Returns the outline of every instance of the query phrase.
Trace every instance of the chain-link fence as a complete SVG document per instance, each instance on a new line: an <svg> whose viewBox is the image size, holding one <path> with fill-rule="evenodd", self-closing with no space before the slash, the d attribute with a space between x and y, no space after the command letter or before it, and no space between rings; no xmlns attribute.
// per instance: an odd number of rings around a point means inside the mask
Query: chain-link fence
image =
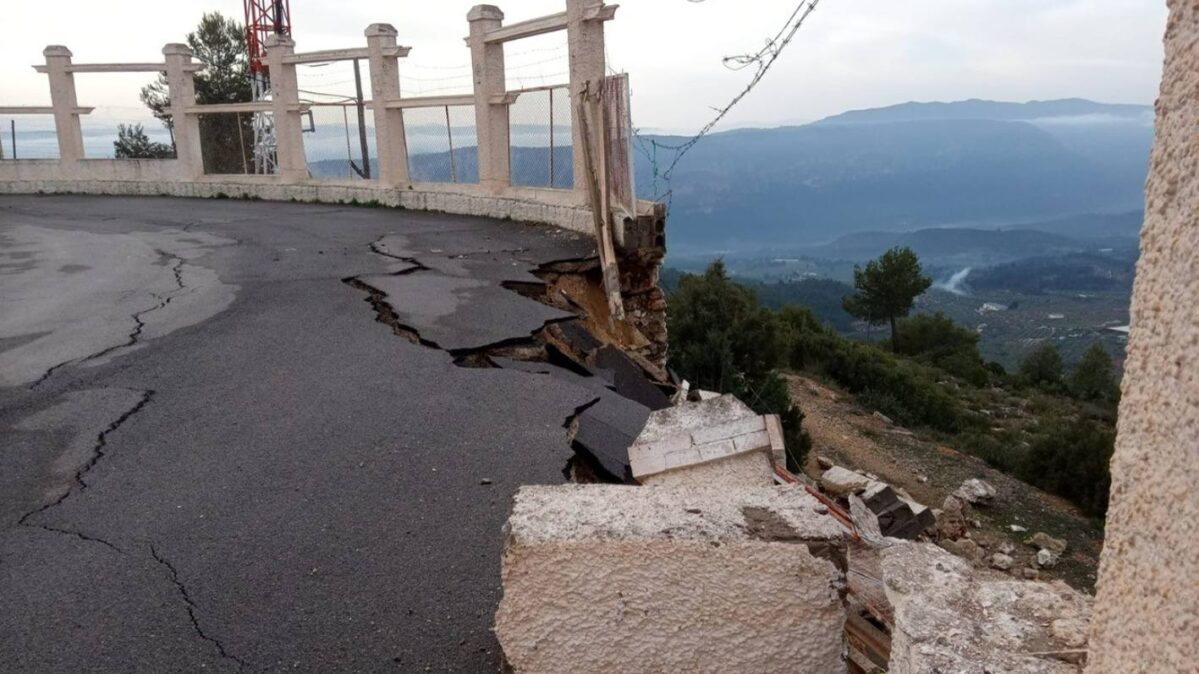
<svg viewBox="0 0 1199 674"><path fill-rule="evenodd" d="M47 114L24 114L20 115L0 115L0 159L6 160L19 159L59 159L59 154L56 130L53 115Z"/></svg>
<svg viewBox="0 0 1199 674"><path fill-rule="evenodd" d="M565 85L523 90L509 109L510 174L513 185L570 188L573 184L573 156L571 139L572 111L569 89Z"/></svg>
<svg viewBox="0 0 1199 674"><path fill-rule="evenodd" d="M404 110L404 121L410 177L415 182L478 183L478 145L474 106L441 106L425 108L412 108Z"/></svg>

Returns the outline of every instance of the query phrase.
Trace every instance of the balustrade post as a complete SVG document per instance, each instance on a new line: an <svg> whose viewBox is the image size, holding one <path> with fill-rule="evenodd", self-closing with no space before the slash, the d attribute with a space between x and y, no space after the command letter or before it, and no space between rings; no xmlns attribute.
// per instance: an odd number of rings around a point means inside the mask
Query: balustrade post
<svg viewBox="0 0 1199 674"><path fill-rule="evenodd" d="M72 53L66 46L52 45L46 47L43 52L45 58L60 160L64 162L73 162L85 158L80 118L76 111L78 106L74 76L69 70Z"/></svg>
<svg viewBox="0 0 1199 674"><path fill-rule="evenodd" d="M474 88L479 175L479 183L489 192L500 193L510 186L509 143L509 111L506 103L491 103L492 96L506 93L503 43L489 43L485 41L485 34L501 27L504 15L500 8L490 5L477 5L470 10L467 16L470 27L469 43L471 51Z"/></svg>
<svg viewBox="0 0 1199 674"><path fill-rule="evenodd" d="M276 149L276 171L282 182L289 183L301 182L309 177L303 142L299 105L298 88L295 63L285 63L285 57L294 54L295 43L289 36L269 35L265 43L267 54Z"/></svg>
<svg viewBox="0 0 1199 674"><path fill-rule="evenodd" d="M193 52L187 44L171 43L164 46L162 50L166 66L166 73L170 103L171 123L177 160L183 167L183 179L194 180L204 174L198 114L188 114L187 110L196 104L194 75L188 67L192 62Z"/></svg>
<svg viewBox="0 0 1199 674"><path fill-rule="evenodd" d="M410 182L403 111L399 109L387 109L386 103L401 96L398 58L407 54L407 48L397 47L397 30L389 24L377 23L369 26L365 31L368 46L371 93L371 107L376 138L378 178L380 184L395 187L407 187Z"/></svg>

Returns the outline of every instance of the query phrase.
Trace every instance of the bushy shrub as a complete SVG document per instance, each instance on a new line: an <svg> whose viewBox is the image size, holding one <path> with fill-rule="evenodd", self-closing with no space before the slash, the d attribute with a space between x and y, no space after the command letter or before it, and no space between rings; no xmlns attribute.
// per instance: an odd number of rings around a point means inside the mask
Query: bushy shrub
<svg viewBox="0 0 1199 674"><path fill-rule="evenodd" d="M1061 387L1063 367L1060 354L1053 344L1045 344L1026 355L1019 365L1019 378L1023 384L1040 388L1047 391L1058 391Z"/></svg>
<svg viewBox="0 0 1199 674"><path fill-rule="evenodd" d="M752 290L731 280L721 261L716 261L701 275L682 274L675 291L669 296L667 316L670 339L669 365L680 375L699 388L734 394L758 413L779 415L784 427L788 452L801 465L811 441L802 430L802 413L791 402L785 381L777 369L786 362L786 331L774 313L760 304Z"/></svg>
<svg viewBox="0 0 1199 674"><path fill-rule="evenodd" d="M1080 399L1098 402L1116 402L1119 397L1119 382L1115 376L1112 359L1100 343L1094 343L1084 354L1072 372L1069 383L1071 393Z"/></svg>
<svg viewBox="0 0 1199 674"><path fill-rule="evenodd" d="M899 331L895 345L896 353L912 357L940 368L977 386L984 386L990 378L990 373L978 350L979 334L956 324L941 312L933 314L921 314L899 321Z"/></svg>
<svg viewBox="0 0 1199 674"><path fill-rule="evenodd" d="M1016 472L1019 477L1027 482L1072 500L1093 515L1101 516L1106 512L1110 487L1109 465L1114 446L1115 431L1088 419L1060 422L1035 440L1025 459Z"/></svg>

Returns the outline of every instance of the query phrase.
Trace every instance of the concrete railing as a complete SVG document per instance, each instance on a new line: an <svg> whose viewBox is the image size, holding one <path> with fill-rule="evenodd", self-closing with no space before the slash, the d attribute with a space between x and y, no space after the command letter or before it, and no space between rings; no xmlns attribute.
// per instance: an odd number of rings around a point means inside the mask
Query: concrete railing
<svg viewBox="0 0 1199 674"><path fill-rule="evenodd" d="M510 173L509 107L522 92L505 88L504 43L557 31L566 31L571 101L582 101L588 92L602 91L605 74L604 23L614 17L616 5L604 5L602 0L565 0L565 12L505 25L503 12L493 5L476 5L467 15L474 92L463 96L404 97L400 89L400 62L410 51L397 43L398 31L390 24L373 24L365 30L366 46L301 53L289 36L271 36L266 44L271 90L270 100L216 105L195 104L194 74L204 69L186 44L166 44L161 63L77 64L66 46L46 47L44 64L34 68L48 76L51 104L45 107L0 108L10 114L53 114L59 152L58 159L0 160L0 192L60 192L249 197L280 200L377 202L386 205L543 222L590 233L598 226L592 212L596 166L587 166L587 157L611 148L606 133L592 139L590 153L582 147L587 140L579 123L572 124L574 185L567 189L513 186ZM297 88L297 64L367 59L370 73L370 100L364 103L373 115L378 170L376 180L317 180L308 173L301 116L307 110ZM176 157L172 159L92 159L85 156L80 116L93 110L77 104L75 74L131 72L166 73ZM479 177L478 184L413 182L410 176L403 115L406 109L462 105L475 108ZM205 174L199 116L231 113L271 113L274 129L274 169L266 174ZM611 212L612 234L623 245L625 224L652 215L652 203L604 198L598 203ZM601 160L599 169L610 173L598 182L604 185L630 184L631 175L610 176L613 166L626 173L631 162Z"/></svg>

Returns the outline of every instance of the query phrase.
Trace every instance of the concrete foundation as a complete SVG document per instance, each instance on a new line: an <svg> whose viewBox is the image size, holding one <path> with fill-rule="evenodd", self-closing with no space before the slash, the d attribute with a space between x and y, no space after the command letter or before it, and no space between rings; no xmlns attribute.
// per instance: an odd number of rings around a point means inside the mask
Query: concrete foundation
<svg viewBox="0 0 1199 674"><path fill-rule="evenodd" d="M504 596L496 616L496 633L512 670L521 673L623 672L791 672L827 674L845 673L842 599L844 547L842 530L813 497L798 487L729 488L645 487L602 485L565 485L552 487L524 487L516 494L502 565Z"/></svg>

